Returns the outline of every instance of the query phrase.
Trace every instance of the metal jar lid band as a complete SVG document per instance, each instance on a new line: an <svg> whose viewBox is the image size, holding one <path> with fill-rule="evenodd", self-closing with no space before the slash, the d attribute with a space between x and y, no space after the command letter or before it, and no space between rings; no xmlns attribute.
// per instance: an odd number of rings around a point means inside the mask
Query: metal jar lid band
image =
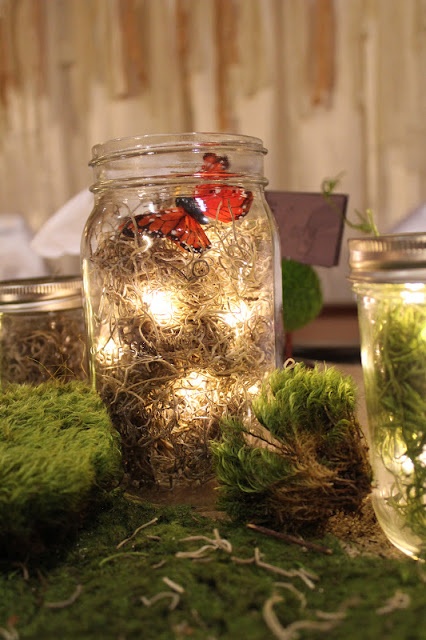
<svg viewBox="0 0 426 640"><path fill-rule="evenodd" d="M76 308L82 306L82 281L80 276L60 276L60 277L26 279L4 281L0 282L0 311L6 312L21 311L48 311L62 309Z"/></svg>

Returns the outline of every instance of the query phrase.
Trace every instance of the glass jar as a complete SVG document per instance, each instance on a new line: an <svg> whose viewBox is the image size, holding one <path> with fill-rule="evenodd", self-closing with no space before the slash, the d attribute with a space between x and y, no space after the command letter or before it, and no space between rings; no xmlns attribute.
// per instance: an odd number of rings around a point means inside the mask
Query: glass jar
<svg viewBox="0 0 426 640"><path fill-rule="evenodd" d="M0 386L10 383L38 384L53 378L65 381L73 379L85 379L88 375L85 325L82 303L82 282L80 277L64 276L62 277L12 280L0 282Z"/></svg>
<svg viewBox="0 0 426 640"><path fill-rule="evenodd" d="M246 417L250 411L250 402L266 373L276 368L281 356L279 324L281 316L280 250L274 221L264 196L263 158L266 151L257 138L233 135L192 133L171 135L152 135L114 140L95 146L91 163L95 176L95 205L83 234L82 259L86 316L90 339L90 370L93 383L108 406L114 423L122 436L128 485L137 488L176 489L204 484L213 476L209 443L219 435L222 416Z"/></svg>
<svg viewBox="0 0 426 640"><path fill-rule="evenodd" d="M374 479L372 499L378 521L390 541L403 552L416 558L425 557L426 543L426 234L404 234L374 238L349 240L349 256L352 285L357 298L361 345L361 353L369 429L371 457Z"/></svg>

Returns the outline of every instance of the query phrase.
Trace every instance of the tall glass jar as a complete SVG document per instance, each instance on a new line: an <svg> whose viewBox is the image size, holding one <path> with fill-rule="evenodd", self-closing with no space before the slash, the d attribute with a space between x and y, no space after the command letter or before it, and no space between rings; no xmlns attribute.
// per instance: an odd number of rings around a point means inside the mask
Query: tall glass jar
<svg viewBox="0 0 426 640"><path fill-rule="evenodd" d="M416 558L425 557L426 547L426 233L349 240L352 285L357 297L361 344L361 353L370 435L371 460L374 474L373 503L377 519L390 541L403 552Z"/></svg>
<svg viewBox="0 0 426 640"><path fill-rule="evenodd" d="M82 261L86 316L90 339L91 380L110 409L113 422L122 435L127 482L136 489L178 489L206 483L212 476L209 442L219 436L222 416L248 417L251 398L256 393L264 375L279 364L281 353L280 335L281 301L280 252L274 220L264 197L263 157L266 152L259 139L239 135L190 133L171 135L151 135L110 141L93 147L95 206L85 228L82 245Z"/></svg>

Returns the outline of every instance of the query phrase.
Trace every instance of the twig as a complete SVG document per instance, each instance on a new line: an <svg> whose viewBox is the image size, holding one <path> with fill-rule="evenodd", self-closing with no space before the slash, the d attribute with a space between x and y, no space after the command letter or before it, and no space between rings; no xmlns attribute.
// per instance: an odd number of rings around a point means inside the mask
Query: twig
<svg viewBox="0 0 426 640"><path fill-rule="evenodd" d="M385 604L379 608L375 610L378 615L386 615L396 610L405 609L409 607L411 603L411 600L409 595L399 590L397 590L393 596L387 600Z"/></svg>
<svg viewBox="0 0 426 640"><path fill-rule="evenodd" d="M116 549L119 549L136 536L140 531L149 526L156 523L158 521L158 517L154 518L148 522L143 524L136 529L129 537L123 540L119 543L117 544Z"/></svg>
<svg viewBox="0 0 426 640"><path fill-rule="evenodd" d="M332 555L333 553L332 549L317 544L291 535L280 532L258 525L252 523L248 523L247 527L255 531L284 541L290 544L296 544L310 550L319 552L328 555Z"/></svg>
<svg viewBox="0 0 426 640"><path fill-rule="evenodd" d="M303 568L298 569L286 570L271 564L265 562L261 559L261 555L259 549L255 547L254 553L254 557L255 565L265 569L273 573L287 577L299 577L310 589L314 589L315 585L313 581L319 579L317 575Z"/></svg>
<svg viewBox="0 0 426 640"><path fill-rule="evenodd" d="M311 620L305 619L297 620L285 627L282 626L274 610L274 605L283 601L283 597L274 594L265 602L262 610L264 621L277 640L296 640L299 636L299 630L305 630L320 631L325 632L330 631L336 627L346 616L346 609L328 613L321 612L317 612L317 616L323 618L320 620Z"/></svg>
<svg viewBox="0 0 426 640"><path fill-rule="evenodd" d="M44 605L46 608L55 609L60 609L65 608L73 604L79 597L83 590L83 587L80 583L75 589L75 590L68 599L62 601L52 602L45 602Z"/></svg>
<svg viewBox="0 0 426 640"><path fill-rule="evenodd" d="M7 629L0 627L0 637L4 640L19 640L20 637L15 625L19 619L16 615L12 615L7 621Z"/></svg>
<svg viewBox="0 0 426 640"><path fill-rule="evenodd" d="M244 559L233 556L232 555L231 560L239 564L255 564L255 565L273 573L286 577L299 577L310 589L314 589L315 585L313 581L319 579L317 575L303 568L287 570L267 563L262 560L260 552L258 548L255 548L253 558Z"/></svg>
<svg viewBox="0 0 426 640"><path fill-rule="evenodd" d="M217 527L213 531L214 538L210 538L202 535L190 536L182 539L183 542L194 541L204 541L210 543L200 547L198 550L185 552L177 552L175 557L181 558L202 559L206 558L206 552L219 549L224 551L227 553L232 553L232 544L226 539L221 537Z"/></svg>
<svg viewBox="0 0 426 640"><path fill-rule="evenodd" d="M25 581L29 580L29 572L27 567L24 563L18 562L14 562L13 565L18 567L21 568L23 576L23 578Z"/></svg>
<svg viewBox="0 0 426 640"><path fill-rule="evenodd" d="M175 582L167 577L163 577L162 579L164 583L174 591L175 591L180 594L183 594L185 590L181 585Z"/></svg>
<svg viewBox="0 0 426 640"><path fill-rule="evenodd" d="M147 554L144 552L140 552L134 551L132 552L125 552L111 555L104 558L99 562L99 567L100 567L114 559L128 557L138 557L136 556L146 557Z"/></svg>
<svg viewBox="0 0 426 640"><path fill-rule="evenodd" d="M143 595L140 599L143 604L148 607L165 598L169 598L171 601L168 608L171 611L175 609L178 605L180 600L180 596L177 593L169 591L163 591L165 592L160 592L155 595L151 598L147 598Z"/></svg>

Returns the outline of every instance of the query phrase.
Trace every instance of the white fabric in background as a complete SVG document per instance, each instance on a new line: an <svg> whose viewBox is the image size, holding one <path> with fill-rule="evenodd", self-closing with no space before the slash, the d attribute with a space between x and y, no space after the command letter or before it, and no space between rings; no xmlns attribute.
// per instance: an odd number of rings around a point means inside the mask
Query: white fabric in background
<svg viewBox="0 0 426 640"><path fill-rule="evenodd" d="M45 264L41 257L30 246L31 235L24 219L20 214L14 213L0 213L0 280L13 280L45 276L47 272Z"/></svg>
<svg viewBox="0 0 426 640"><path fill-rule="evenodd" d="M31 243L32 249L41 257L53 259L61 258L65 256L79 256L82 235L86 221L92 210L94 201L93 195L87 188L73 197L54 213L41 228L34 237Z"/></svg>
<svg viewBox="0 0 426 640"><path fill-rule="evenodd" d="M391 229L390 233L397 233L426 232L426 201L424 203L409 213L407 216Z"/></svg>

